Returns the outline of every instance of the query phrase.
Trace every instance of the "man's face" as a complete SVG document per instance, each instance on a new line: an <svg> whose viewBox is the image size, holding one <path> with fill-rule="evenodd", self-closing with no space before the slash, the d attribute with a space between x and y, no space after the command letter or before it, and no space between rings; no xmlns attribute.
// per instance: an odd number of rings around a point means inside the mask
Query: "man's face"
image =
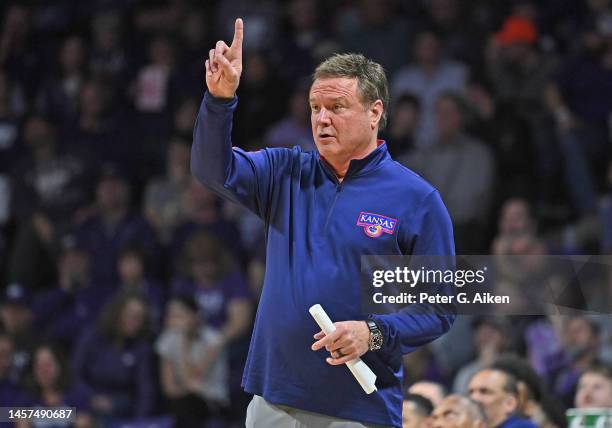
<svg viewBox="0 0 612 428"><path fill-rule="evenodd" d="M321 155L329 159L351 159L353 154L358 153L366 148L369 143L376 138L378 120L382 111L382 104L377 110L363 105L358 94L357 80L343 77L316 79L311 88L309 100L311 109L311 122L314 141Z"/></svg>
<svg viewBox="0 0 612 428"><path fill-rule="evenodd" d="M462 131L462 125L461 114L459 109L454 100L444 97L437 100L435 107L435 120L439 136L443 139L448 139L452 138Z"/></svg>
<svg viewBox="0 0 612 428"><path fill-rule="evenodd" d="M588 372L581 376L575 398L575 404L577 408L608 408L612 407L612 381L601 374L592 372Z"/></svg>
<svg viewBox="0 0 612 428"><path fill-rule="evenodd" d="M475 375L472 379L469 385L469 397L483 406L489 422L492 426L496 426L500 424L512 413L517 409L517 399L511 394L505 391L504 388L507 378L505 374L501 372L493 370L483 370Z"/></svg>
<svg viewBox="0 0 612 428"><path fill-rule="evenodd" d="M415 403L406 399L403 403L402 416L402 424L403 428L425 428L428 417L420 411Z"/></svg>
<svg viewBox="0 0 612 428"><path fill-rule="evenodd" d="M452 396L445 399L436 407L431 416L431 424L432 428L475 428L481 426L481 422L475 419L468 408L462 400L466 400L464 397Z"/></svg>

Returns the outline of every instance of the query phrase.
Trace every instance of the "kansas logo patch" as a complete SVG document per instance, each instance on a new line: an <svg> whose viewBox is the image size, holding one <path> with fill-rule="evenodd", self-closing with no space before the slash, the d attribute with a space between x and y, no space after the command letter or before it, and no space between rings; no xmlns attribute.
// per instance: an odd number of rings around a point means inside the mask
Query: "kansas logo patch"
<svg viewBox="0 0 612 428"><path fill-rule="evenodd" d="M392 218L378 214L366 212L360 212L357 222L357 226L363 227L365 234L370 237L375 238L381 236L382 233L393 234L397 224L397 219Z"/></svg>

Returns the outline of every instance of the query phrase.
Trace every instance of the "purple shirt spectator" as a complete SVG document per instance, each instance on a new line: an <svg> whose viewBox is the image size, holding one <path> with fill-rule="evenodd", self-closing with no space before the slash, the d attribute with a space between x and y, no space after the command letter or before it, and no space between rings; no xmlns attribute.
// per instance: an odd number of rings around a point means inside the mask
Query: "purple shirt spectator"
<svg viewBox="0 0 612 428"><path fill-rule="evenodd" d="M206 321L206 323L212 327L219 329L225 324L228 318L228 306L229 302L235 299L240 300L250 300L250 293L247 284L240 274L234 273L230 273L221 280L212 285L207 287L199 285L193 281L183 278L179 278L174 281L172 289L173 295L185 295L193 297L197 302Z"/></svg>

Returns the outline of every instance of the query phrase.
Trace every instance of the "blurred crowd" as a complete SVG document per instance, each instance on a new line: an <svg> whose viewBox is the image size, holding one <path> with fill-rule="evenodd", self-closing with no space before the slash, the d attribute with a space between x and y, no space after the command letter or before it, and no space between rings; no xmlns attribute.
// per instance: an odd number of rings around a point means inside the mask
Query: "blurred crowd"
<svg viewBox="0 0 612 428"><path fill-rule="evenodd" d="M389 126L382 132L392 156L437 186L454 221L457 254L535 255L608 254L612 249L612 3L608 0L206 0L91 0L87 2L26 0L0 2L0 404L5 405L68 405L78 408L77 427L147 420L180 427L240 425L249 398L239 387L265 266L263 223L251 213L221 200L190 176L189 163L193 124L204 92L203 60L217 39L230 40L235 16L245 20L245 60L233 130L233 143L247 150L299 145L305 150L314 150L307 99L311 73L320 61L335 52L359 52L385 66L391 90ZM491 318L461 316L451 334L405 358L407 386L426 381L440 397L410 390L406 406L416 424L421 414L428 425L450 427L445 415L458 412L493 427L512 415L524 414L543 427L564 427L563 411L569 407L612 407L610 317L600 316Z"/></svg>

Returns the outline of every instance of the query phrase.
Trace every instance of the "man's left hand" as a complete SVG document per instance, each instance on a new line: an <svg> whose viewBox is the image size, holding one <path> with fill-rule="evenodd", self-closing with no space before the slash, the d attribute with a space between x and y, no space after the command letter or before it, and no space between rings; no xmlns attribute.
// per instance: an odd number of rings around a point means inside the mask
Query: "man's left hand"
<svg viewBox="0 0 612 428"><path fill-rule="evenodd" d="M370 333L367 323L364 321L343 321L334 323L336 330L328 335L321 331L315 334L314 338L319 340L312 345L312 350L316 351L325 347L331 354L332 358L327 358L326 361L331 365L340 365L357 358L361 356L367 352L369 348L368 344Z"/></svg>

